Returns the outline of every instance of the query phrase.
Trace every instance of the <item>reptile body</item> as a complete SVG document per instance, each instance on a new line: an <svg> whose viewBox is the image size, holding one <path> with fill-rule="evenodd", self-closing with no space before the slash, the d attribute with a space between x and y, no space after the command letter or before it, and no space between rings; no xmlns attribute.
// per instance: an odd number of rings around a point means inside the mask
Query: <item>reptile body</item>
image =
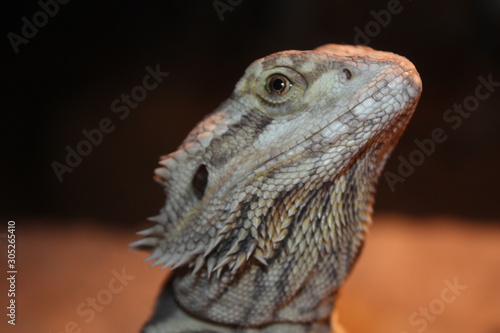
<svg viewBox="0 0 500 333"><path fill-rule="evenodd" d="M412 115L421 93L421 80L413 64L403 57L365 47L328 44L311 51L284 51L255 61L246 71L228 100L196 126L177 151L165 156L156 171L157 179L166 188L167 200L153 227L140 233L146 236L134 244L138 247L151 250L154 264L173 268L172 276L160 296L154 315L144 329L146 333L231 332L267 332L282 333L330 332L330 317L337 292L352 268L360 252L367 228L370 224L375 187L385 162Z"/></svg>

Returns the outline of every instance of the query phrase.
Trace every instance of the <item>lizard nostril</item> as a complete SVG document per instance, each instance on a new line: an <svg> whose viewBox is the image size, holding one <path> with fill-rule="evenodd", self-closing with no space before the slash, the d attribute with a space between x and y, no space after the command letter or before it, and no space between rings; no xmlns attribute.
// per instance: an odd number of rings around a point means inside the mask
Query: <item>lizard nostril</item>
<svg viewBox="0 0 500 333"><path fill-rule="evenodd" d="M345 68L342 71L344 76L346 80L350 80L352 78L352 74L350 70Z"/></svg>
<svg viewBox="0 0 500 333"><path fill-rule="evenodd" d="M192 185L194 192L195 195L200 201L203 197L207 186L208 180L208 171L205 164L201 164L198 168L193 177L192 181Z"/></svg>

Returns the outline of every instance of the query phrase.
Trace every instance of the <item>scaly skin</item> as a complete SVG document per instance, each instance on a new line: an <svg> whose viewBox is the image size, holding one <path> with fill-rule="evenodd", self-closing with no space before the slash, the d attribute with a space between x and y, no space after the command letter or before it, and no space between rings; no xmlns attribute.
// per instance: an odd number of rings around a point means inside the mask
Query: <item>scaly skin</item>
<svg viewBox="0 0 500 333"><path fill-rule="evenodd" d="M256 61L248 68L229 99L194 128L177 151L164 157L156 171L157 179L166 187L167 203L155 219L156 225L142 233L145 237L133 245L153 251L154 265L173 266L173 274L160 297L155 314L143 332L181 333L196 332L330 332L330 316L337 291L347 277L360 251L371 216L375 186L385 162L412 115L421 93L421 80L413 65L406 58L365 47L345 46L329 44L312 51L288 51L277 53Z"/></svg>

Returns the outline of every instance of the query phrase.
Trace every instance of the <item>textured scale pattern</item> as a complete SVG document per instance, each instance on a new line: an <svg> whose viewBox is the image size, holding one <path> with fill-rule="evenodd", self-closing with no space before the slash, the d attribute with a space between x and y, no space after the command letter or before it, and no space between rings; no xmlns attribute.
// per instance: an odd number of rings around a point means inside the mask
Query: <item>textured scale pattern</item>
<svg viewBox="0 0 500 333"><path fill-rule="evenodd" d="M330 332L330 316L337 291L348 275L360 252L371 217L375 187L385 162L412 115L422 91L420 78L413 64L401 56L364 47L328 44L312 51L285 51L254 61L237 84L230 98L195 127L177 151L163 157L155 173L158 181L166 188L167 200L159 215L152 219L157 224L139 234L146 236L132 245L152 251L153 266L173 267L173 275L160 296L155 314L143 332L188 333L193 332Z"/></svg>

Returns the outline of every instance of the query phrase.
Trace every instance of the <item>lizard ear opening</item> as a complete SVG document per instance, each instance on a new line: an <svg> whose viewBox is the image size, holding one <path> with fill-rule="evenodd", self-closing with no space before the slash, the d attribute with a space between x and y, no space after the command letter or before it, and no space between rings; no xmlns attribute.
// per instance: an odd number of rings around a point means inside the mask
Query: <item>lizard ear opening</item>
<svg viewBox="0 0 500 333"><path fill-rule="evenodd" d="M201 164L198 168L193 177L192 181L192 185L195 196L200 200L203 198L208 182L208 171L205 164Z"/></svg>

